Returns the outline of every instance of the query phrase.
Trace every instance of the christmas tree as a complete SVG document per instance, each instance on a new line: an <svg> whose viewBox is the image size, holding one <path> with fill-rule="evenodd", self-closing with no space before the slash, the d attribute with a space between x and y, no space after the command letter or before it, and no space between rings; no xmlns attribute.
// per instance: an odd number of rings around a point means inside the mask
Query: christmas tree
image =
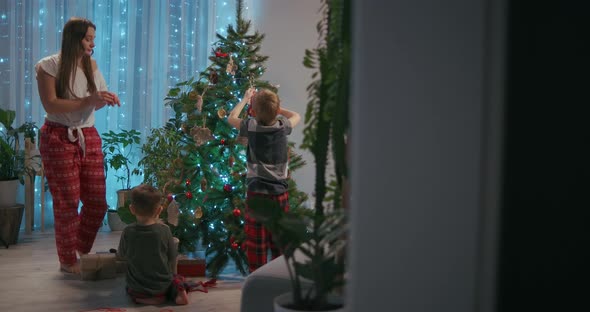
<svg viewBox="0 0 590 312"><path fill-rule="evenodd" d="M245 251L244 213L246 188L246 163L245 142L237 136L238 132L227 123L228 112L238 103L249 87L266 88L277 92L277 87L259 78L266 72L263 63L269 58L258 54L264 35L257 32L250 34L251 22L242 19L243 1L238 1L236 26L227 25L227 36L218 35L210 57L211 65L197 76L179 83L169 91L166 101L174 110L174 114L165 127L153 130L143 148L145 158L141 162L144 168L145 182L156 186L166 194L164 218L171 227L174 235L180 239L180 252L194 251L199 239L205 248L208 260L207 269L213 277L217 276L231 259L242 274L246 274L248 266ZM289 187L291 208L296 209L308 196L298 190L292 179ZM305 164L301 158L290 150L290 171L295 170ZM245 118L248 113L246 108L240 117Z"/></svg>

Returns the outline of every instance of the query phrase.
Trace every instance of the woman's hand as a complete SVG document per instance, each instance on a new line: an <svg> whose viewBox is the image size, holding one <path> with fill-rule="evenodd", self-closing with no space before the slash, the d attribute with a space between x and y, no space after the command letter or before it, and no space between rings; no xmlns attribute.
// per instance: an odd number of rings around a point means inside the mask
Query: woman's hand
<svg viewBox="0 0 590 312"><path fill-rule="evenodd" d="M100 109L106 105L113 106L120 106L120 101L116 94L106 91L98 91L85 98L85 104L90 106L94 106L96 110Z"/></svg>

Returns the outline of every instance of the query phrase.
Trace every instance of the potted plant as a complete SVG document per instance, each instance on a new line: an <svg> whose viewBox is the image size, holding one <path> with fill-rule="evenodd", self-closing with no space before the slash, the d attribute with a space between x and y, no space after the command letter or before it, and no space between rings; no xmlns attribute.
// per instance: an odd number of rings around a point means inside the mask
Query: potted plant
<svg viewBox="0 0 590 312"><path fill-rule="evenodd" d="M131 175L140 175L142 171L138 168L139 164L135 164L131 159L132 154L135 148L139 146L140 142L140 132L133 129L131 130L121 130L118 132L110 131L102 134L102 139L103 143L102 148L105 159L104 164L107 176L110 168L114 170L117 181L121 183L121 188L117 190L117 203L115 208L109 208L107 215L108 224L113 231L122 230L126 224L120 220L118 209L125 206L129 199L131 188ZM121 170L123 174L118 174Z"/></svg>
<svg viewBox="0 0 590 312"><path fill-rule="evenodd" d="M0 193L0 206L8 206L16 204L16 196L19 180L22 185L24 182L24 175L33 169L25 166L25 158L24 150L20 148L20 133L23 133L25 138L30 138L33 143L35 142L35 129L37 128L33 122L27 122L16 128L12 127L16 114L14 110L8 110L0 109L0 124L2 128L0 132Z"/></svg>
<svg viewBox="0 0 590 312"><path fill-rule="evenodd" d="M305 212L301 210L291 210L287 213L283 213L278 203L262 198L248 199L248 204L255 219L272 233L273 239L280 249L288 270L292 291L275 298L275 312L282 311L341 311L343 304L339 291L344 284L344 263L339 259L346 244L345 235L347 230L345 216L342 210L333 210L325 215L317 210ZM310 286L304 286L303 280L308 280L305 284Z"/></svg>
<svg viewBox="0 0 590 312"><path fill-rule="evenodd" d="M0 109L0 210L1 238L5 245L17 243L18 235L21 225L24 207L16 205L17 188L19 183L24 184L24 178L25 174L32 175L36 174L34 166L29 166L25 160L25 151L20 148L20 133L23 133L25 138L29 138L34 143L36 137L35 132L36 127L34 123L30 122L25 123L16 128L12 128L16 115L15 110L8 110Z"/></svg>

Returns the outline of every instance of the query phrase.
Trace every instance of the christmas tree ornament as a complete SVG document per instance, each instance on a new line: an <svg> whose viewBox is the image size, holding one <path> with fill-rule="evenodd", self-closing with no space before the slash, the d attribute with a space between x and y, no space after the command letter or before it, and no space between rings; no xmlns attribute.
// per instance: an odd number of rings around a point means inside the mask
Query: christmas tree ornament
<svg viewBox="0 0 590 312"><path fill-rule="evenodd" d="M228 160L228 164L231 168L234 165L235 159L233 155L232 155L230 156L229 156Z"/></svg>
<svg viewBox="0 0 590 312"><path fill-rule="evenodd" d="M239 217L241 214L241 213L240 209L236 208L233 210L233 214L235 217Z"/></svg>
<svg viewBox="0 0 590 312"><path fill-rule="evenodd" d="M207 84L204 89L201 95L197 95L195 99L196 100L195 107L199 112L202 112L203 103L205 94L207 91L209 86Z"/></svg>
<svg viewBox="0 0 590 312"><path fill-rule="evenodd" d="M190 179L186 179L185 184L186 186L190 186L191 184L191 183Z"/></svg>
<svg viewBox="0 0 590 312"><path fill-rule="evenodd" d="M187 199L192 199L193 197L192 193L190 191L186 191L185 195Z"/></svg>
<svg viewBox="0 0 590 312"><path fill-rule="evenodd" d="M234 62L233 58L230 54L230 58L226 67L226 73L232 75L232 76L235 75L236 69L237 71L237 66Z"/></svg>
<svg viewBox="0 0 590 312"><path fill-rule="evenodd" d="M167 198L168 202L172 202L174 199L172 192L171 194L170 192L167 196Z"/></svg>
<svg viewBox="0 0 590 312"><path fill-rule="evenodd" d="M191 100L196 101L198 99L199 95L196 91L195 92L194 90L189 92L188 97Z"/></svg>
<svg viewBox="0 0 590 312"><path fill-rule="evenodd" d="M195 107L199 112L202 112L203 102L203 97L199 95L196 102Z"/></svg>
<svg viewBox="0 0 590 312"><path fill-rule="evenodd" d="M211 70L209 77L209 82L214 85L217 84L218 80L218 75L216 71L215 70Z"/></svg>
<svg viewBox="0 0 590 312"><path fill-rule="evenodd" d="M224 108L220 108L217 112L218 117L221 119L225 118L227 114L226 110Z"/></svg>
<svg viewBox="0 0 590 312"><path fill-rule="evenodd" d="M234 242L232 243L231 244L231 248L235 250L237 249L239 245L235 242Z"/></svg>
<svg viewBox="0 0 590 312"><path fill-rule="evenodd" d="M203 177L200 182L201 190L201 191L205 192L207 188L207 180Z"/></svg>
<svg viewBox="0 0 590 312"><path fill-rule="evenodd" d="M229 184L225 184L223 188L225 192L231 192L232 190L232 186Z"/></svg>
<svg viewBox="0 0 590 312"><path fill-rule="evenodd" d="M174 200L172 200L168 206L167 209L167 222L172 225L177 226L178 224L178 219L180 212L179 207L181 206Z"/></svg>
<svg viewBox="0 0 590 312"><path fill-rule="evenodd" d="M205 127L197 127L199 126L192 128L190 134L194 136L193 137L196 146L198 147L208 142L208 141L213 139L213 136L211 130Z"/></svg>
<svg viewBox="0 0 590 312"><path fill-rule="evenodd" d="M214 53L216 57L226 57L230 54L227 53L225 53L220 49L222 48L217 48L217 49Z"/></svg>
<svg viewBox="0 0 590 312"><path fill-rule="evenodd" d="M247 110L247 116L251 117L255 117L255 114L252 108L252 104L248 105ZM252 102L253 99L249 100Z"/></svg>
<svg viewBox="0 0 590 312"><path fill-rule="evenodd" d="M203 211L201 206L198 206L195 211L194 213L194 217L197 219L201 219L203 215Z"/></svg>

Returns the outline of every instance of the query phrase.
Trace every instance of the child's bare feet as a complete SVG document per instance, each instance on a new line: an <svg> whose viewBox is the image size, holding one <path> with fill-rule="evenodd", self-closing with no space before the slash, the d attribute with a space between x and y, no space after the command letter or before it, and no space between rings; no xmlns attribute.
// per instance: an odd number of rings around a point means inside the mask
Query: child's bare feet
<svg viewBox="0 0 590 312"><path fill-rule="evenodd" d="M74 263L76 264L70 265L64 264L60 264L60 270L63 272L75 274L80 274L80 266L79 262Z"/></svg>
<svg viewBox="0 0 590 312"><path fill-rule="evenodd" d="M182 289L184 290L179 290L175 300L176 304L181 305L187 305L188 303L188 295L186 291L186 290Z"/></svg>
<svg viewBox="0 0 590 312"><path fill-rule="evenodd" d="M166 298L164 297L156 297L152 298L137 298L134 300L138 303L152 305L157 305L162 304L165 302Z"/></svg>

